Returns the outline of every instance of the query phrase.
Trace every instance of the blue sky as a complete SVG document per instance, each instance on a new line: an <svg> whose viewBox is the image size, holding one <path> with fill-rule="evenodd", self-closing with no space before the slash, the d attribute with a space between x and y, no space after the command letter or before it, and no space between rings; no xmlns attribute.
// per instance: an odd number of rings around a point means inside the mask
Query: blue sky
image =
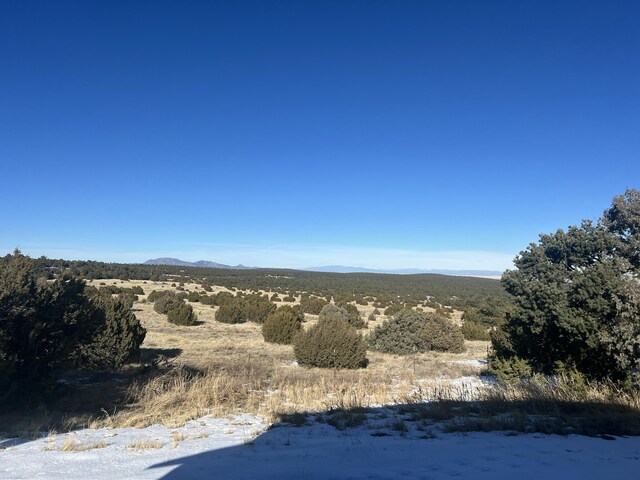
<svg viewBox="0 0 640 480"><path fill-rule="evenodd" d="M541 1L263 1L255 2L109 1L4 1L0 5L0 253L19 247L29 255L134 262L160 256L284 267L343 264L380 268L421 268L502 269L539 234L599 216L615 195L640 186L640 2Z"/></svg>

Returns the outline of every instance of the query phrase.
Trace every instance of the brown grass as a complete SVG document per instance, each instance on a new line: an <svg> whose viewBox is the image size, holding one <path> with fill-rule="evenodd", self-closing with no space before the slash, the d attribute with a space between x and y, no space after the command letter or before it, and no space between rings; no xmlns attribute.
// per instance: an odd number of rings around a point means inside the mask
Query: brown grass
<svg viewBox="0 0 640 480"><path fill-rule="evenodd" d="M630 420L637 421L638 399L626 397L609 386L591 385L581 390L570 384L535 384L488 389L449 380L480 373L479 367L463 361L486 359L488 342L465 342L467 352L460 354L432 353L401 357L368 351L369 367L354 371L300 368L295 362L292 347L264 343L259 324L228 325L214 321L216 307L192 303L200 324L189 327L171 325L142 297L134 306L135 312L148 331L142 351L145 362L156 365L141 375L139 370L131 370L132 382L120 392L110 386L73 392L61 401L55 419L51 410L41 412L41 419L31 414L31 428L45 430L53 425L59 432L80 426L143 427L160 422L172 428L180 427L187 421L209 415L218 417L245 412L263 415L268 421L283 420L306 423L308 414L328 412L338 426L361 422L363 411L382 405L396 405L405 409L422 422L447 421L451 430L508 428L520 431L536 430L593 432L602 427L588 421L574 420L591 412L618 425ZM124 287L141 285L147 294L154 290L172 289L169 283L130 281L117 284ZM28 431L19 419L4 416L0 421ZM317 322L317 316L306 315L305 329ZM174 431L173 445L189 439ZM548 418L561 418L560 422L549 428ZM385 319L381 314L370 326L370 330ZM367 315L373 310L373 306L357 307ZM192 291L202 289L188 283L185 288ZM227 289L215 287L213 293ZM401 429L401 423L390 418Z"/></svg>
<svg viewBox="0 0 640 480"><path fill-rule="evenodd" d="M79 442L77 439L72 438L68 438L64 441L62 445L58 446L55 445L55 436L52 440L47 439L47 445L43 450L48 451L56 450L54 451L73 452L83 452L107 447L107 443L103 441L84 443Z"/></svg>
<svg viewBox="0 0 640 480"><path fill-rule="evenodd" d="M142 439L136 440L126 446L127 449L137 451L142 451L152 449L158 449L163 448L164 444L161 442L153 439L146 438Z"/></svg>

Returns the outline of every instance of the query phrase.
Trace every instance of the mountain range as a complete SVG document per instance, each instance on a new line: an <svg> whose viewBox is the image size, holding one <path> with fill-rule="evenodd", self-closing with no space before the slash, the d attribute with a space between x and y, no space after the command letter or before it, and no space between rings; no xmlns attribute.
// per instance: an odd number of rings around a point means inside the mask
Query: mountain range
<svg viewBox="0 0 640 480"><path fill-rule="evenodd" d="M502 275L502 271L484 270L459 270L437 269L372 269L361 267L334 265L328 265L326 266L321 266L302 268L298 270L306 271L336 273L371 273L394 274L438 274L454 276L468 276L494 278L498 278ZM159 265L182 266L225 269L251 269L260 267L249 267L241 264L233 266L218 263L210 261L200 260L196 262L189 262L174 258L165 257L146 260L143 264Z"/></svg>
<svg viewBox="0 0 640 480"><path fill-rule="evenodd" d="M216 263L216 262L201 260L194 262L189 262L174 258L164 257L162 258L151 259L144 262L144 264L155 265L183 266L207 268L230 269L250 269L256 267L250 267L239 264L234 266Z"/></svg>

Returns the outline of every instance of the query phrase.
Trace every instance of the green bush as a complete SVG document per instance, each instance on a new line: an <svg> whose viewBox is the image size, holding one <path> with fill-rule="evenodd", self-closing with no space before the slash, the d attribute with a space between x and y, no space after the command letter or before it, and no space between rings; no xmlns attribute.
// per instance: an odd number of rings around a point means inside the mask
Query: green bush
<svg viewBox="0 0 640 480"><path fill-rule="evenodd" d="M215 316L215 320L222 323L235 324L244 323L247 321L245 308L241 301L233 301L227 300L217 309Z"/></svg>
<svg viewBox="0 0 640 480"><path fill-rule="evenodd" d="M201 296L199 293L195 292L189 292L186 298L188 301L193 303L200 302Z"/></svg>
<svg viewBox="0 0 640 480"><path fill-rule="evenodd" d="M367 328L366 322L361 318L359 310L354 305L347 303L339 304L339 306L345 310L347 314L347 322L351 325L356 329Z"/></svg>
<svg viewBox="0 0 640 480"><path fill-rule="evenodd" d="M178 307L183 303L183 299L179 298L172 292L168 292L156 300L154 304L154 309L157 313L162 314L167 314L171 310Z"/></svg>
<svg viewBox="0 0 640 480"><path fill-rule="evenodd" d="M403 310L393 318L385 321L372 332L368 338L369 347L373 350L400 355L425 352L432 350L458 352L464 350L464 340L460 328L454 325L448 320L436 314L416 312L408 310Z"/></svg>
<svg viewBox="0 0 640 480"><path fill-rule="evenodd" d="M399 313L406 308L403 304L392 304L384 310L384 315L387 316L391 316L395 315Z"/></svg>
<svg viewBox="0 0 640 480"><path fill-rule="evenodd" d="M469 320L464 320L461 328L464 338L467 340L490 341L490 335L489 331L486 326L476 322Z"/></svg>
<svg viewBox="0 0 640 480"><path fill-rule="evenodd" d="M491 374L496 376L500 382L509 383L533 376L533 371L530 365L524 360L519 357L514 356L509 358L503 358L493 355L492 355L489 362L488 371Z"/></svg>
<svg viewBox="0 0 640 480"><path fill-rule="evenodd" d="M147 296L147 300L152 303L155 302L162 297L166 295L173 294L173 292L171 291L158 291L154 290Z"/></svg>
<svg viewBox="0 0 640 480"><path fill-rule="evenodd" d="M304 315L300 309L296 309L289 306L282 306L269 316L262 327L262 333L264 340L271 343L286 344L291 344L295 335L301 330Z"/></svg>
<svg viewBox="0 0 640 480"><path fill-rule="evenodd" d="M360 313L355 306L348 304L335 305L333 304L326 304L319 313L319 320L327 318L336 318L348 323L355 328L366 328L366 324L360 316Z"/></svg>
<svg viewBox="0 0 640 480"><path fill-rule="evenodd" d="M524 359L535 373L556 374L560 365L568 366L590 378L626 382L633 371L640 368L640 225L640 192L628 189L625 194L614 198L611 206L596 225L589 221L551 234L543 234L537 243L531 243L514 261L516 269L504 273L502 283L506 291L512 295L515 305L505 323L501 325L501 335L492 336L496 358L505 361L514 358Z"/></svg>
<svg viewBox="0 0 640 480"><path fill-rule="evenodd" d="M420 335L426 338L429 345L429 350L442 352L461 353L465 350L464 343L464 337L460 328L448 319L442 316L434 314L426 314L426 321Z"/></svg>
<svg viewBox="0 0 640 480"><path fill-rule="evenodd" d="M145 338L146 331L131 310L131 304L127 299L98 294L92 297L91 300L100 318L100 326L92 336L89 343L79 345L74 354L78 364L83 368L103 370L111 370L120 369L126 364L137 359L139 355L139 349Z"/></svg>
<svg viewBox="0 0 640 480"><path fill-rule="evenodd" d="M325 300L317 297L305 296L301 296L301 305L303 309L304 313L316 315L320 314L323 307L329 303Z"/></svg>
<svg viewBox="0 0 640 480"><path fill-rule="evenodd" d="M367 365L366 352L366 344L362 336L351 326L343 320L335 317L329 317L318 321L318 323L307 330L300 331L294 338L294 352L299 365L326 368L347 368L351 369L362 368Z"/></svg>
<svg viewBox="0 0 640 480"><path fill-rule="evenodd" d="M197 320L197 316L193 310L192 306L183 302L181 302L177 307L170 309L167 313L168 321L173 324L185 326L191 326L196 324Z"/></svg>
<svg viewBox="0 0 640 480"><path fill-rule="evenodd" d="M44 277L39 277L33 261L16 250L14 254L0 259L0 400L30 398L24 393L37 391L48 383L56 370L63 368L117 368L127 361L136 357L145 332L130 310L131 302L107 295L102 296L94 289L89 289L81 279L66 274L60 275L51 283ZM99 362L91 361L98 356L103 356Z"/></svg>

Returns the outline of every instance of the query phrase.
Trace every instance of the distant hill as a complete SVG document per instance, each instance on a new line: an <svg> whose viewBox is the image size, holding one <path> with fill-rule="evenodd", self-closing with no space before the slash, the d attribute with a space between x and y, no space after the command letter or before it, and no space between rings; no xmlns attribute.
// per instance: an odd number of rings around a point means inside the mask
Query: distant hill
<svg viewBox="0 0 640 480"><path fill-rule="evenodd" d="M151 259L144 262L144 264L151 265L164 265L175 266L196 267L205 268L228 269L249 269L254 268L241 265L232 266L209 261L201 260L194 262L189 262L174 258L164 257L163 258Z"/></svg>
<svg viewBox="0 0 640 480"><path fill-rule="evenodd" d="M336 265L309 267L302 270L308 271L334 273L373 273L396 274L438 274L454 276L470 276L477 277L500 278L503 272L499 271L485 270L457 270L435 269L391 269L387 270L383 269L371 269L359 267Z"/></svg>

